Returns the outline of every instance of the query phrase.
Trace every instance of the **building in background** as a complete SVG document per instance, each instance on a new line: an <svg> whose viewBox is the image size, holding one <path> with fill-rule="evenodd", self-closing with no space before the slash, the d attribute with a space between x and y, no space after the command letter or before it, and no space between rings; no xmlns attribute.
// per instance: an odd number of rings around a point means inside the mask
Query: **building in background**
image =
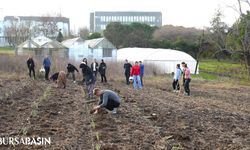
<svg viewBox="0 0 250 150"><path fill-rule="evenodd" d="M181 64L183 62L187 63L191 73L194 74L196 69L197 61L190 55L184 52L176 50L170 49L162 49L156 48L158 49L152 48L139 48L133 47L135 48L126 48L118 49L117 54L117 60L122 62L126 59L133 62L138 61L142 61L148 66L146 70L147 71L153 71L154 74L168 74L174 72L175 72L177 64ZM198 69L197 73L199 73L199 67L199 65L197 69ZM130 55L132 54L139 54L137 55ZM149 69L151 66L151 70Z"/></svg>
<svg viewBox="0 0 250 150"><path fill-rule="evenodd" d="M102 58L103 59L106 61L116 61L117 57L117 50L115 46L109 41L105 38L100 38L88 40L84 40L80 38L72 38L74 39L69 39L62 42L63 45L69 49L69 59L73 60L77 62L83 61L82 60L83 58L87 58L91 60L93 59L97 59L99 62Z"/></svg>
<svg viewBox="0 0 250 150"><path fill-rule="evenodd" d="M12 21L18 20L21 24L28 25L30 25L31 28L36 26L42 28L42 26L45 26L51 24L55 24L57 29L55 30L57 30L61 29L63 34L63 35L68 36L70 32L70 22L69 18L64 17L60 17L42 16L5 16L4 19L4 26L6 26L10 25Z"/></svg>
<svg viewBox="0 0 250 150"><path fill-rule="evenodd" d="M35 37L42 35L43 35L52 39L56 38L60 29L64 37L67 37L70 33L70 22L69 18L63 17L38 16L5 16L1 22L0 20L0 46L13 46L18 45L26 40L30 38Z"/></svg>
<svg viewBox="0 0 250 150"><path fill-rule="evenodd" d="M44 36L37 36L37 37L29 39L18 45L17 54L18 55L28 55L30 54L34 56L43 57L46 55L55 56L58 58L68 58L68 48L64 46L64 45L57 41Z"/></svg>
<svg viewBox="0 0 250 150"><path fill-rule="evenodd" d="M101 32L106 29L106 27L109 23L114 22L120 22L123 24L129 24L135 22L143 23L147 24L151 26L158 26L158 27L162 26L162 13L160 12L111 12L101 11L98 11L90 13L90 31L93 32Z"/></svg>

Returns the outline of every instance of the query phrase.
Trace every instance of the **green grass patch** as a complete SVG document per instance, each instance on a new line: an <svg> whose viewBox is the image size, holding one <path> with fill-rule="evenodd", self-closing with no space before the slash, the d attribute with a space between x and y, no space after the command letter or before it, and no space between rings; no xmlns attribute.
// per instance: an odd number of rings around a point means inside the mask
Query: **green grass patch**
<svg viewBox="0 0 250 150"><path fill-rule="evenodd" d="M0 54L4 54L13 55L15 54L15 50L13 48L9 47L0 47Z"/></svg>
<svg viewBox="0 0 250 150"><path fill-rule="evenodd" d="M211 80L218 79L214 76L220 76L236 78L243 79L243 80L247 79L247 71L244 65L237 63L226 61L208 60L204 60L200 62L199 66L201 77L205 79Z"/></svg>
<svg viewBox="0 0 250 150"><path fill-rule="evenodd" d="M196 78L197 79L201 78L205 80L216 80L220 77L219 76L207 73L201 72L197 75L192 75L191 79L192 78Z"/></svg>

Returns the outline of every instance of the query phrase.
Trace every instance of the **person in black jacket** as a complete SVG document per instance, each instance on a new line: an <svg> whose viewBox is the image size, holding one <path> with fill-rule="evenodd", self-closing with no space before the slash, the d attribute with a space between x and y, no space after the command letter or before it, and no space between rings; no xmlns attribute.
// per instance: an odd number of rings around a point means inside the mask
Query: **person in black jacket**
<svg viewBox="0 0 250 150"><path fill-rule="evenodd" d="M83 62L82 62L80 66L81 69L82 67L82 71L85 76L85 80L87 88L88 94L88 98L93 98L93 88L94 90L96 80L94 75L90 67L85 64L87 63Z"/></svg>
<svg viewBox="0 0 250 150"><path fill-rule="evenodd" d="M68 77L71 73L73 78L74 84L75 82L75 71L77 71L79 73L78 69L73 65L69 63L68 62L67 71L68 71L66 76L68 79Z"/></svg>
<svg viewBox="0 0 250 150"><path fill-rule="evenodd" d="M107 69L106 64L102 58L101 62L102 61L100 64L99 68L99 72L101 76L101 81L102 83L104 79L104 82L107 82L106 75L106 67Z"/></svg>
<svg viewBox="0 0 250 150"><path fill-rule="evenodd" d="M31 72L33 72L34 80L35 78L35 64L33 59L32 56L29 56L27 60L27 64L29 71L29 75L31 79Z"/></svg>
<svg viewBox="0 0 250 150"><path fill-rule="evenodd" d="M84 62L86 66L87 64L87 58L84 58L79 66L80 69L81 67L82 71L83 79L82 80L83 84L85 81L85 76L83 68L83 64Z"/></svg>
<svg viewBox="0 0 250 150"><path fill-rule="evenodd" d="M126 83L128 86L130 84L129 79L130 75L130 71L132 67L133 66L129 63L128 62L127 58L125 61L124 67L125 71Z"/></svg>

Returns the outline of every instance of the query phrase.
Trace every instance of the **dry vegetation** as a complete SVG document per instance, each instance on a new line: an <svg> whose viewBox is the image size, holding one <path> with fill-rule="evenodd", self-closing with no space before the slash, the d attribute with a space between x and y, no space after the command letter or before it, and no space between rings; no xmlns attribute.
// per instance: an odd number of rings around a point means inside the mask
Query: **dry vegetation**
<svg viewBox="0 0 250 150"><path fill-rule="evenodd" d="M141 91L133 92L132 86L126 86L124 83L122 63L116 64L108 64L109 71L108 76L108 84L101 84L99 77L97 83L97 87L114 90L122 97L122 104L117 115L108 114L103 110L101 114L95 115L90 115L90 111L95 103L86 103L87 100L83 92L85 87L80 83L81 74L77 75L79 81L77 85L69 81L66 89L57 89L53 83L46 82L41 78L34 80L29 79L27 75L26 57L12 57L0 56L0 137L13 136L30 136L51 137L52 141L52 145L42 146L29 146L19 145L15 147L7 146L0 146L0 149L74 149L133 150L137 149L146 150L166 150L185 149L189 150L202 149L206 150L209 149L246 150L250 149L250 87L231 83L227 83L220 81L208 81L200 79L193 79L191 83L191 97L186 97L181 94L173 93L171 87L172 78L165 76L153 76L153 71L147 70L152 76L145 77L145 85ZM52 72L64 69L68 61L53 60L53 67ZM35 58L37 65L37 70L41 65L41 59ZM74 63L78 68L78 63L74 61Z"/></svg>

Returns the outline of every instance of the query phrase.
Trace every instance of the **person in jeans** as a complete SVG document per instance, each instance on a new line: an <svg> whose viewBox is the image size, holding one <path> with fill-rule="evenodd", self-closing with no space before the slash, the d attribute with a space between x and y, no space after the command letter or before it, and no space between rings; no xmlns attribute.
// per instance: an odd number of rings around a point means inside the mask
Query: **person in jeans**
<svg viewBox="0 0 250 150"><path fill-rule="evenodd" d="M184 72L185 76L184 88L185 92L184 95L190 96L190 91L189 84L191 80L190 74L190 70L187 66L187 64L185 64L184 68L185 74Z"/></svg>
<svg viewBox="0 0 250 150"><path fill-rule="evenodd" d="M137 87L137 83L138 84L138 88L141 89L142 89L142 87L140 77L140 66L139 66L137 61L136 61L134 66L132 67L131 74L129 75L133 76L133 86L136 91Z"/></svg>
<svg viewBox="0 0 250 150"><path fill-rule="evenodd" d="M139 60L140 68L140 74L141 84L143 87L143 83L144 69L144 65L141 60L140 62Z"/></svg>
<svg viewBox="0 0 250 150"><path fill-rule="evenodd" d="M129 81L130 73L132 66L129 62L128 64L128 60L126 58L124 66L126 80L126 84L128 85L131 83Z"/></svg>
<svg viewBox="0 0 250 150"><path fill-rule="evenodd" d="M69 63L68 62L67 71L68 71L66 77L68 77L71 73L73 78L74 84L75 82L75 71L77 71L79 73L78 69L73 65Z"/></svg>
<svg viewBox="0 0 250 150"><path fill-rule="evenodd" d="M96 87L93 91L94 95L101 98L100 99L100 100L97 106L95 106L93 110L94 114L97 114L100 108L105 108L110 111L111 111L111 113L115 114L117 113L117 109L120 105L121 101L119 96L118 95L118 94L111 90L101 90L97 88Z"/></svg>
<svg viewBox="0 0 250 150"><path fill-rule="evenodd" d="M179 82L181 78L181 74L182 72L180 68L180 64L177 64L176 66L176 70L174 76L172 85L174 92L178 92L180 89Z"/></svg>
<svg viewBox="0 0 250 150"><path fill-rule="evenodd" d="M35 64L33 59L32 56L29 56L27 60L27 64L29 71L29 75L31 79L31 72L33 72L33 76L35 80Z"/></svg>
<svg viewBox="0 0 250 150"><path fill-rule="evenodd" d="M91 65L91 69L95 76L96 78L97 76L98 68L98 64L95 58L94 61Z"/></svg>
<svg viewBox="0 0 250 150"><path fill-rule="evenodd" d="M102 58L101 62L102 61L100 64L99 68L99 72L101 76L101 82L104 82L102 81L107 82L106 75L106 67L107 69L106 64Z"/></svg>
<svg viewBox="0 0 250 150"><path fill-rule="evenodd" d="M87 66L85 62L82 62L82 70L85 76L85 80L87 88L88 94L88 98L90 98L88 99L93 98L93 90L95 86L95 81L96 83L95 77L90 67Z"/></svg>
<svg viewBox="0 0 250 150"><path fill-rule="evenodd" d="M45 79L48 80L50 79L48 78L50 70L51 62L49 58L49 56L46 56L43 61L43 65L45 70Z"/></svg>

